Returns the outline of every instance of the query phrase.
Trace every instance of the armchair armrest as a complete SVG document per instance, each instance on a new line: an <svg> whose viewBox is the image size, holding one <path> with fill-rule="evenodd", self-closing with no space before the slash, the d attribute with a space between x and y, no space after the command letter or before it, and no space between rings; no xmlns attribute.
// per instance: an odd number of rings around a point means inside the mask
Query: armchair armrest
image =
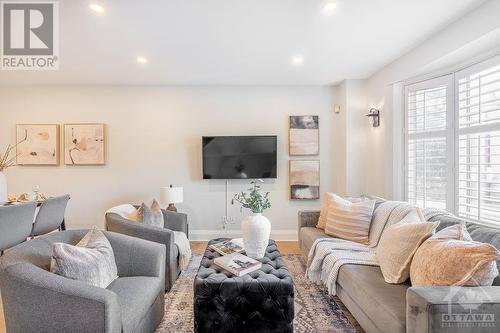
<svg viewBox="0 0 500 333"><path fill-rule="evenodd" d="M482 332L498 332L500 325L500 286L476 287L457 287L412 287L407 290L406 327L408 333L447 332L474 332L479 329Z"/></svg>
<svg viewBox="0 0 500 333"><path fill-rule="evenodd" d="M169 211L162 209L164 220L164 227L174 231L179 231L184 232L188 237L188 226L187 215L183 213L181 213Z"/></svg>
<svg viewBox="0 0 500 333"><path fill-rule="evenodd" d="M113 291L92 286L82 282L66 278L49 272L34 265L26 263L19 263L4 268L1 274L0 283L7 328L13 332L121 332L121 315L118 297Z"/></svg>
<svg viewBox="0 0 500 333"><path fill-rule="evenodd" d="M165 245L155 242L112 232L104 232L109 241L113 249L118 270L118 276L150 276L164 278L165 274L166 250Z"/></svg>
<svg viewBox="0 0 500 333"><path fill-rule="evenodd" d="M317 225L320 214L320 211L299 211L298 214L298 226L299 230L303 227L314 227Z"/></svg>
<svg viewBox="0 0 500 333"><path fill-rule="evenodd" d="M166 245L167 258L169 254L169 249L174 245L174 239L173 232L168 229L156 227L128 220L115 213L107 213L105 217L106 221L106 230L154 242Z"/></svg>

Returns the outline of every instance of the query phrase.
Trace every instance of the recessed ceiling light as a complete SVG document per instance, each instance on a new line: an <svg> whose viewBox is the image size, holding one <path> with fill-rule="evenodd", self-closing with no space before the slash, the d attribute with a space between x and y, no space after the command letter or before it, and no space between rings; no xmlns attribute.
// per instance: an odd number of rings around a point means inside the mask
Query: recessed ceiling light
<svg viewBox="0 0 500 333"><path fill-rule="evenodd" d="M146 58L142 56L138 56L136 59L139 64L147 64L148 61L147 58Z"/></svg>
<svg viewBox="0 0 500 333"><path fill-rule="evenodd" d="M292 57L292 64L298 66L298 65L302 65L304 61L303 57L299 55Z"/></svg>
<svg viewBox="0 0 500 333"><path fill-rule="evenodd" d="M95 3L91 3L89 6L91 10L92 10L97 13L103 13L104 11L104 7L100 5Z"/></svg>
<svg viewBox="0 0 500 333"><path fill-rule="evenodd" d="M337 4L334 2L327 2L323 7L323 13L327 15L329 15L333 13L336 9L337 8Z"/></svg>

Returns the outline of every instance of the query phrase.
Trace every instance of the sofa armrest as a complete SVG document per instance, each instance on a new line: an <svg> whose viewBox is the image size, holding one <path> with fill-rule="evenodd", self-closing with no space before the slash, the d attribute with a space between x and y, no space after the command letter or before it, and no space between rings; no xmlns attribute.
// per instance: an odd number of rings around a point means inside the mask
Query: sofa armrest
<svg viewBox="0 0 500 333"><path fill-rule="evenodd" d="M163 244L113 232L104 232L109 241L113 249L118 270L118 275L123 277L126 276L146 276L159 277L164 279L165 273L166 252L165 245Z"/></svg>
<svg viewBox="0 0 500 333"><path fill-rule="evenodd" d="M299 211L298 216L298 226L299 230L303 227L314 227L317 225L320 213L320 211Z"/></svg>
<svg viewBox="0 0 500 333"><path fill-rule="evenodd" d="M18 263L3 269L0 276L0 285L6 321L7 330L13 332L121 332L122 325L120 307L118 296L112 291L60 276L28 263Z"/></svg>
<svg viewBox="0 0 500 333"><path fill-rule="evenodd" d="M406 325L407 333L448 332L472 332L478 329L482 332L497 332L500 327L500 286L490 286L486 287L412 287L407 290Z"/></svg>
<svg viewBox="0 0 500 333"><path fill-rule="evenodd" d="M164 227L174 231L179 231L184 232L188 237L188 227L187 214L170 211L162 209L164 220Z"/></svg>

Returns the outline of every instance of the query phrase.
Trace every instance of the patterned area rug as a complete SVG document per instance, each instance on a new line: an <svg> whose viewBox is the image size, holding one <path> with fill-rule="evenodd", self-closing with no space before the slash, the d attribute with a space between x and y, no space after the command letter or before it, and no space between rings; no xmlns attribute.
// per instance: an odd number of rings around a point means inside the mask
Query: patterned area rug
<svg viewBox="0 0 500 333"><path fill-rule="evenodd" d="M361 331L358 325L348 313L349 319L344 313L342 309L332 297L322 288L312 283L305 277L306 259L300 255L283 255L289 269L293 277L295 288L295 309L294 332L303 333L315 333L344 332L353 333ZM165 317L155 333L174 333L193 332L193 282L201 260L201 255L194 255L189 266L181 275L174 285L172 289L165 297Z"/></svg>

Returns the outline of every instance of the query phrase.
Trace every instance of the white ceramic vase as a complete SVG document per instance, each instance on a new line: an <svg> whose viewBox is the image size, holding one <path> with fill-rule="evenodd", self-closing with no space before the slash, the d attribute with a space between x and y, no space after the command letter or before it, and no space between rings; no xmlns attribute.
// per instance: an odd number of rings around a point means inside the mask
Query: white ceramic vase
<svg viewBox="0 0 500 333"><path fill-rule="evenodd" d="M0 172L0 204L4 204L7 203L8 199L7 190L7 183L5 174L2 172Z"/></svg>
<svg viewBox="0 0 500 333"><path fill-rule="evenodd" d="M271 225L269 221L266 217L259 213L251 215L244 218L242 222L241 227L246 255L252 258L256 259L260 259L264 257L266 249L268 245L271 228Z"/></svg>

